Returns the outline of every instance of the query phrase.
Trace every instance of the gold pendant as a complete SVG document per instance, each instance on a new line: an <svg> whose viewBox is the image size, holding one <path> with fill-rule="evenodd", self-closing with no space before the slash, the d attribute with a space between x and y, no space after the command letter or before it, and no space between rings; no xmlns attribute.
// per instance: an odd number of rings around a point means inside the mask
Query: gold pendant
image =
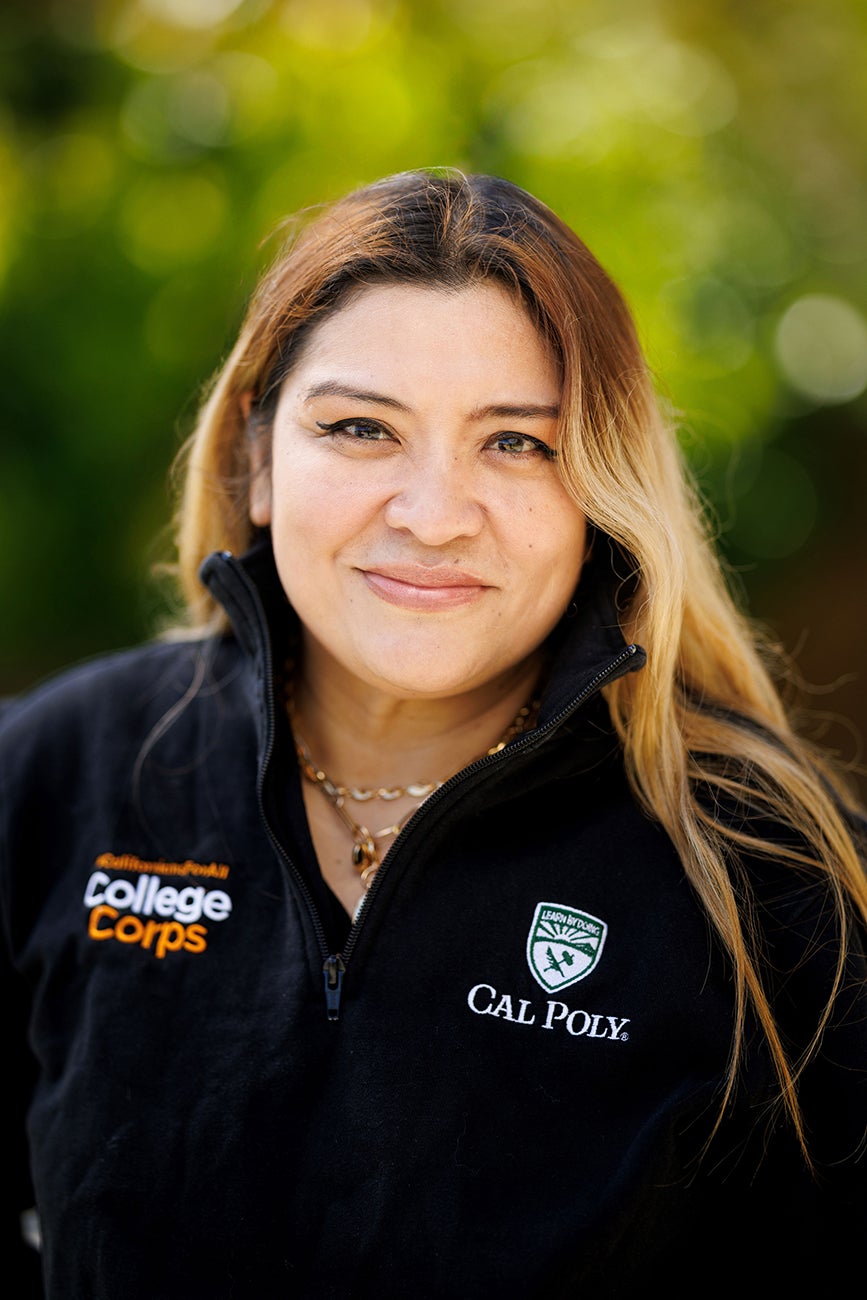
<svg viewBox="0 0 867 1300"><path fill-rule="evenodd" d="M361 872L367 871L376 860L376 847L372 838L368 837L364 839L356 841L352 850L352 862L356 869Z"/></svg>

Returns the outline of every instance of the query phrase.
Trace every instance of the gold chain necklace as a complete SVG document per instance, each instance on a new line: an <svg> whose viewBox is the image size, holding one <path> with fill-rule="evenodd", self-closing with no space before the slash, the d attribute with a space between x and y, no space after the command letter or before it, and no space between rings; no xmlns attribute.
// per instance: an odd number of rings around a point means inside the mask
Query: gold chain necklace
<svg viewBox="0 0 867 1300"><path fill-rule="evenodd" d="M302 774L322 791L349 831L353 841L351 860L365 888L369 886L382 861L377 842L389 836L397 836L421 805L443 782L415 782L403 787L358 788L344 786L332 780L324 770L315 763L297 727L292 690L292 663L287 661L284 671L284 696L294 736L297 757ZM364 802L374 799L389 801L405 795L420 800L403 819L377 831L355 821L346 807L346 797ZM485 751L485 757L500 752L512 738L527 729L538 712L540 700L534 699L519 710L498 742Z"/></svg>
<svg viewBox="0 0 867 1300"><path fill-rule="evenodd" d="M372 800L392 801L408 795L422 800L430 795L443 782L424 783L420 782L412 783L404 787L387 787L369 788L339 785L333 782L314 762L306 745L296 728L295 733L296 750L301 768L305 775L321 784L325 792L332 798L339 797L343 799L349 798L360 803ZM294 715L290 714L295 728Z"/></svg>

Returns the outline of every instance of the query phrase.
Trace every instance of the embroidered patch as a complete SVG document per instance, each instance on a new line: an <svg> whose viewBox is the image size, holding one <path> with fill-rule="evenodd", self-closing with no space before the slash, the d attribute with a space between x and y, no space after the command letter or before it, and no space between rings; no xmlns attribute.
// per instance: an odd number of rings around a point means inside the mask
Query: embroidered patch
<svg viewBox="0 0 867 1300"><path fill-rule="evenodd" d="M83 904L87 911L87 936L95 943L113 942L123 944L128 950L137 947L163 961L169 953L199 954L206 951L213 925L224 922L231 916L233 901L226 889L210 887L213 881L225 882L230 873L230 867L222 863L175 862L144 860L133 854L104 852L97 857L84 889ZM187 884L190 878L206 878L207 884Z"/></svg>
<svg viewBox="0 0 867 1300"><path fill-rule="evenodd" d="M527 959L530 970L537 982L548 992L564 989L589 975L599 961L607 933L607 924L598 918L569 906L541 901L536 908L527 939Z"/></svg>

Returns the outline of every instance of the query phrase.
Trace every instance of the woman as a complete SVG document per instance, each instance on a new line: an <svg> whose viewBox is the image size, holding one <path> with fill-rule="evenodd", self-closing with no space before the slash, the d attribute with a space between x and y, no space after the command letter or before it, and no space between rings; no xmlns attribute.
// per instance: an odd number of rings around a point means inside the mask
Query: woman
<svg viewBox="0 0 867 1300"><path fill-rule="evenodd" d="M540 202L504 180L420 171L381 180L326 209L286 245L256 291L238 341L205 402L184 463L177 569L190 616L183 634L66 673L9 707L2 732L4 921L16 1029L30 1044L19 1093L31 1151L14 1186L19 1210L35 1202L49 1297L490 1297L630 1296L650 1282L678 1295L721 1294L748 1271L753 1284L825 1285L859 1267L867 1188L864 1153L867 1036L862 815L829 766L794 734L753 633L728 597L619 292L582 243Z"/></svg>

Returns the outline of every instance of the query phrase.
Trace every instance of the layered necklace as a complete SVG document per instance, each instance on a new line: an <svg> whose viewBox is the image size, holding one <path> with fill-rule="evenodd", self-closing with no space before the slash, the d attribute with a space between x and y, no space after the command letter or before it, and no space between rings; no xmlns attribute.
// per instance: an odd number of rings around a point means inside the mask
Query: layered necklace
<svg viewBox="0 0 867 1300"><path fill-rule="evenodd" d="M284 696L293 734L301 774L319 789L338 815L352 838L351 862L367 891L381 863L384 853L378 842L398 835L423 802L443 784L445 779L432 782L413 782L403 786L366 788L339 784L315 762L298 728L292 686L292 663L286 663L283 680ZM418 801L403 818L375 831L352 817L346 801L362 804L380 801L387 803L408 797ZM503 749L509 741L535 723L540 701L535 698L520 709L499 740L479 757L495 754Z"/></svg>

